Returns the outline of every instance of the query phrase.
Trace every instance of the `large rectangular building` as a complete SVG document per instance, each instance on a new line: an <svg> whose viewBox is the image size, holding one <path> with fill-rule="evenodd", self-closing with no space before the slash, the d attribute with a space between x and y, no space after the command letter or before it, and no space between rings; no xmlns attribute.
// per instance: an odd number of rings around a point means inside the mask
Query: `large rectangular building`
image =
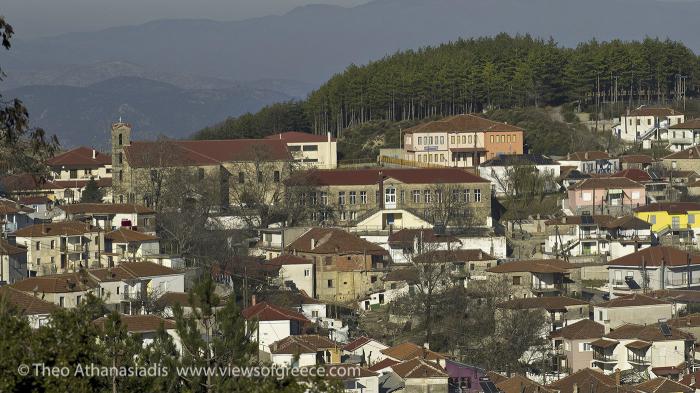
<svg viewBox="0 0 700 393"><path fill-rule="evenodd" d="M405 160L426 164L455 167L474 167L487 160L499 155L514 154L523 154L524 136L523 129L506 123L502 123L469 114L463 114L421 124L403 131L403 155Z"/></svg>

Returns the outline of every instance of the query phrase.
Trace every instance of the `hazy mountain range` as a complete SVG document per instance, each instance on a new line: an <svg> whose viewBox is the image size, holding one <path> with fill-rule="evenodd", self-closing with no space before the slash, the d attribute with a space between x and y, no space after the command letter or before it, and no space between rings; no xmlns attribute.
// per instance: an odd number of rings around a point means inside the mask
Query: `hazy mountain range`
<svg viewBox="0 0 700 393"><path fill-rule="evenodd" d="M399 50L441 43L463 37L493 35L501 32L526 33L547 38L551 36L562 45L571 46L594 37L601 39L641 39L648 36L680 40L697 52L700 48L699 1L615 0L378 0L351 8L334 6L304 6L283 15L228 22L205 20L159 20L140 25L117 27L95 32L75 33L30 40L17 39L10 54L0 53L0 62L6 69L9 78L0 88L22 88L5 92L25 98L36 121L62 136L72 124L79 133L106 125L118 114L128 116L138 113L137 120L129 119L136 127L176 136L183 136L200 128L276 100L300 97L352 63L361 64ZM164 84L180 93L172 104ZM128 81L128 89L117 89L123 81ZM119 90L119 94L111 94L106 88Z"/></svg>

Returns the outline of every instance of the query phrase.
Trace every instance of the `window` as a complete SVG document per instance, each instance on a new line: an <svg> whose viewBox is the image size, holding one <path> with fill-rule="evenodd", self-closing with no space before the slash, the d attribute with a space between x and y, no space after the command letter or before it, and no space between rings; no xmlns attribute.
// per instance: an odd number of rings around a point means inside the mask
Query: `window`
<svg viewBox="0 0 700 393"><path fill-rule="evenodd" d="M521 277L519 276L513 276L512 279L512 285L521 285Z"/></svg>
<svg viewBox="0 0 700 393"><path fill-rule="evenodd" d="M244 184L245 182L245 176L244 172L239 172L238 175L238 183L240 184Z"/></svg>
<svg viewBox="0 0 700 393"><path fill-rule="evenodd" d="M455 144L455 136L451 136L450 138L450 142L451 144Z"/></svg>
<svg viewBox="0 0 700 393"><path fill-rule="evenodd" d="M328 203L328 197L327 192L322 191L320 194L322 195L320 197L321 201L321 205L327 205Z"/></svg>
<svg viewBox="0 0 700 393"><path fill-rule="evenodd" d="M475 265L474 263L470 263L470 269L471 271L475 270Z"/></svg>
<svg viewBox="0 0 700 393"><path fill-rule="evenodd" d="M632 199L636 200L639 199L640 199L640 192L638 191L634 191L631 193Z"/></svg>
<svg viewBox="0 0 700 393"><path fill-rule="evenodd" d="M349 204L353 205L356 204L356 192L354 191L350 191L349 194Z"/></svg>
<svg viewBox="0 0 700 393"><path fill-rule="evenodd" d="M463 135L462 138L462 143L465 144L467 143L467 137Z"/></svg>
<svg viewBox="0 0 700 393"><path fill-rule="evenodd" d="M203 168L198 168L198 178L199 180L203 180L205 176L205 173Z"/></svg>
<svg viewBox="0 0 700 393"><path fill-rule="evenodd" d="M41 258L37 258L36 260L36 264L39 265L41 264Z"/></svg>
<svg viewBox="0 0 700 393"><path fill-rule="evenodd" d="M310 269L305 269L304 272L304 277L309 277L310 275Z"/></svg>
<svg viewBox="0 0 700 393"><path fill-rule="evenodd" d="M490 142L493 143L494 143L494 137L492 134L490 137Z"/></svg>
<svg viewBox="0 0 700 393"><path fill-rule="evenodd" d="M694 224L695 222L695 215L693 214L689 214L688 217L688 224Z"/></svg>
<svg viewBox="0 0 700 393"><path fill-rule="evenodd" d="M385 191L385 204L395 204L396 202L396 189L394 188L387 188Z"/></svg>
<svg viewBox="0 0 700 393"><path fill-rule="evenodd" d="M469 189L465 189L463 192L464 198L464 202L466 203L470 202L470 191Z"/></svg>
<svg viewBox="0 0 700 393"><path fill-rule="evenodd" d="M60 307L64 307L65 305L65 301L63 296L60 296L59 299L59 305Z"/></svg>
<svg viewBox="0 0 700 393"><path fill-rule="evenodd" d="M118 154L118 163L121 164L123 163L123 154L124 153L120 152Z"/></svg>
<svg viewBox="0 0 700 393"><path fill-rule="evenodd" d="M414 204L420 203L420 190L412 190L412 200Z"/></svg>
<svg viewBox="0 0 700 393"><path fill-rule="evenodd" d="M591 201L592 199L592 194L589 192L583 192L582 195L582 200L585 201Z"/></svg>
<svg viewBox="0 0 700 393"><path fill-rule="evenodd" d="M586 351L592 351L592 348L590 343L581 343L581 345L580 350L585 352Z"/></svg>
<svg viewBox="0 0 700 393"><path fill-rule="evenodd" d="M350 220L356 220L357 218L357 212L355 211L351 211L350 214Z"/></svg>
<svg viewBox="0 0 700 393"><path fill-rule="evenodd" d="M469 135L468 138L468 143L471 144L472 144L473 141L472 136L473 135Z"/></svg>
<svg viewBox="0 0 700 393"><path fill-rule="evenodd" d="M402 205L405 201L405 190L401 190L400 193L400 199L399 201Z"/></svg>
<svg viewBox="0 0 700 393"><path fill-rule="evenodd" d="M328 279L330 280L327 280L327 288L333 288L334 286L333 280L332 279Z"/></svg>
<svg viewBox="0 0 700 393"><path fill-rule="evenodd" d="M444 136L440 136L440 144L444 144L445 143L445 139Z"/></svg>
<svg viewBox="0 0 700 393"><path fill-rule="evenodd" d="M277 170L273 172L273 176L274 182L280 182L280 171Z"/></svg>
<svg viewBox="0 0 700 393"><path fill-rule="evenodd" d="M120 132L118 135L118 144L120 147L123 143L123 136Z"/></svg>
<svg viewBox="0 0 700 393"><path fill-rule="evenodd" d="M318 146L316 145L303 145L302 151L318 151Z"/></svg>
<svg viewBox="0 0 700 393"><path fill-rule="evenodd" d="M55 249L56 242L55 240L51 240L50 243L50 249L53 249L51 250Z"/></svg>
<svg viewBox="0 0 700 393"><path fill-rule="evenodd" d="M319 316L319 312L317 311L312 311L312 317L318 318L317 317Z"/></svg>
<svg viewBox="0 0 700 393"><path fill-rule="evenodd" d="M258 183L262 183L263 181L263 173L260 171L258 171L257 174L257 181Z"/></svg>
<svg viewBox="0 0 700 393"><path fill-rule="evenodd" d="M360 203L363 204L367 204L367 195L366 191L361 191L360 194Z"/></svg>
<svg viewBox="0 0 700 393"><path fill-rule="evenodd" d="M637 118L639 119L636 119L636 125L639 125L637 126L641 125L641 119Z"/></svg>
<svg viewBox="0 0 700 393"><path fill-rule="evenodd" d="M118 285L116 289L116 294L119 295L120 293L120 288Z"/></svg>
<svg viewBox="0 0 700 393"><path fill-rule="evenodd" d="M77 296L76 297L76 304L80 304L81 300L81 296L79 295Z"/></svg>
<svg viewBox="0 0 700 393"><path fill-rule="evenodd" d="M377 281L377 277L375 276L371 276L370 278L370 282L373 283L375 283Z"/></svg>
<svg viewBox="0 0 700 393"><path fill-rule="evenodd" d="M424 190L423 195L424 193L424 203L431 203L432 199L432 194L430 190Z"/></svg>
<svg viewBox="0 0 700 393"><path fill-rule="evenodd" d="M433 138L432 136L427 139L429 139L429 143L427 144L432 145L433 145Z"/></svg>
<svg viewBox="0 0 700 393"><path fill-rule="evenodd" d="M288 150L291 152L297 152L301 151L301 146L297 145L291 145L293 146L288 146Z"/></svg>
<svg viewBox="0 0 700 393"><path fill-rule="evenodd" d="M450 199L454 202L458 202L460 200L460 196L461 190L457 189L453 189L452 192L452 199Z"/></svg>
<svg viewBox="0 0 700 393"><path fill-rule="evenodd" d="M345 205L346 200L345 193L346 192L342 191L338 193L338 204L341 205Z"/></svg>
<svg viewBox="0 0 700 393"><path fill-rule="evenodd" d="M479 189L474 189L474 201L476 202L480 202L481 200L481 190Z"/></svg>
<svg viewBox="0 0 700 393"><path fill-rule="evenodd" d="M422 145L422 137L418 137L418 143L416 144L421 145Z"/></svg>
<svg viewBox="0 0 700 393"><path fill-rule="evenodd" d="M36 241L35 244L35 250L39 251L41 248L41 243L38 241Z"/></svg>
<svg viewBox="0 0 700 393"><path fill-rule="evenodd" d="M435 199L437 203L442 203L442 190L435 190Z"/></svg>
<svg viewBox="0 0 700 393"><path fill-rule="evenodd" d="M73 169L72 168L69 172L69 177L72 179L74 179L78 177L77 172L77 170Z"/></svg>

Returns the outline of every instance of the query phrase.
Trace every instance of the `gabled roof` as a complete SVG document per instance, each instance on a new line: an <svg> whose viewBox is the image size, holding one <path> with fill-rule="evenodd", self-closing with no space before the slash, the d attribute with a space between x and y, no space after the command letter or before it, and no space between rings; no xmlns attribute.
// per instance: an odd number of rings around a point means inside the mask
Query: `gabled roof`
<svg viewBox="0 0 700 393"><path fill-rule="evenodd" d="M677 152L671 154L667 156L663 157L663 159L673 160L674 159L700 159L700 146L692 146L687 149Z"/></svg>
<svg viewBox="0 0 700 393"><path fill-rule="evenodd" d="M93 289L98 287L97 281L85 273L78 272L76 273L71 273L30 277L17 282L10 286L16 289L28 293L36 292L37 293L62 293L81 292Z"/></svg>
<svg viewBox="0 0 700 393"><path fill-rule="evenodd" d="M646 248L625 256L617 258L608 262L607 265L612 266L627 266L642 267L643 265L649 267L658 267L663 263L668 266L682 266L687 265L689 254L685 251L675 248L667 246L656 246ZM690 264L700 264L700 255L690 254Z"/></svg>
<svg viewBox="0 0 700 393"><path fill-rule="evenodd" d="M419 357L429 360L441 360L446 358L438 353L425 348L410 342L405 342L382 350L381 353L387 356L400 361L404 361Z"/></svg>
<svg viewBox="0 0 700 393"><path fill-rule="evenodd" d="M608 333L604 337L609 339L618 340L630 340L628 339L640 340L649 342L664 341L687 340L694 340L694 336L679 329L669 325L670 335L664 335L660 327L660 324L656 324L642 325L630 324L626 324L618 327Z"/></svg>
<svg viewBox="0 0 700 393"><path fill-rule="evenodd" d="M287 265L312 264L313 262L304 258L295 255L289 254L282 254L277 257L269 260L267 263L272 265L279 266Z"/></svg>
<svg viewBox="0 0 700 393"><path fill-rule="evenodd" d="M147 333L156 332L162 325L164 329L169 330L175 329L176 325L173 320L165 319L155 315L150 314L142 315L130 315L120 314L120 318L127 331L131 333ZM101 317L92 322L101 329L103 329L108 318L109 317Z"/></svg>
<svg viewBox="0 0 700 393"><path fill-rule="evenodd" d="M631 154L627 155L619 156L621 163L638 164L650 164L654 161L652 157L648 155L640 154Z"/></svg>
<svg viewBox="0 0 700 393"><path fill-rule="evenodd" d="M24 196L19 198L18 201L20 204L27 205L35 205L46 204L51 203L51 200L47 197L42 195L40 196Z"/></svg>
<svg viewBox="0 0 700 393"><path fill-rule="evenodd" d="M647 306L660 305L671 305L671 303L641 294L636 294L636 293L618 297L605 302L600 303L595 305L596 307L611 308L619 308Z"/></svg>
<svg viewBox="0 0 700 393"><path fill-rule="evenodd" d="M59 307L51 303L43 300L38 297L33 296L11 286L4 286L0 287L0 297L7 299L10 305L16 308L17 311L23 315L48 315Z"/></svg>
<svg viewBox="0 0 700 393"><path fill-rule="evenodd" d="M609 348L617 346L619 342L615 340L609 340L604 338L600 338L600 339L594 341L590 343L592 347L603 348Z"/></svg>
<svg viewBox="0 0 700 393"><path fill-rule="evenodd" d="M131 167L174 167L219 165L232 162L253 161L283 161L292 159L290 155L285 142L281 140L269 139L234 139L232 140L178 140L156 141L136 141L124 147L126 159Z"/></svg>
<svg viewBox="0 0 700 393"><path fill-rule="evenodd" d="M569 270L579 268L577 266L562 260L556 259L541 259L539 260L520 260L511 262L507 262L488 269L487 270L488 272L497 273L510 273L519 272L542 273L567 273Z"/></svg>
<svg viewBox="0 0 700 393"><path fill-rule="evenodd" d="M609 159L611 158L609 154L605 152L599 151L579 151L581 152L568 153L565 159L561 160L568 161L589 161L603 159Z"/></svg>
<svg viewBox="0 0 700 393"><path fill-rule="evenodd" d="M260 321L296 320L303 323L310 322L304 315L295 311L267 303L268 302L260 302L241 311L244 318L250 320L254 319Z"/></svg>
<svg viewBox="0 0 700 393"><path fill-rule="evenodd" d="M700 129L700 118L696 118L694 119L686 120L685 122L676 124L669 127L671 129L692 130L696 129Z"/></svg>
<svg viewBox="0 0 700 393"><path fill-rule="evenodd" d="M679 303L700 303L700 291L693 290L667 289L665 290L656 290L649 293L649 295L658 299L662 299L673 302Z"/></svg>
<svg viewBox="0 0 700 393"><path fill-rule="evenodd" d="M611 175L611 177L622 177L638 182L647 182L652 180L651 176L646 172L640 169L634 168L630 168L623 170Z"/></svg>
<svg viewBox="0 0 700 393"><path fill-rule="evenodd" d="M59 154L46 161L48 165L54 168L58 168L65 167L66 169L85 168L96 168L112 164L110 156L89 147L78 147Z"/></svg>
<svg viewBox="0 0 700 393"><path fill-rule="evenodd" d="M635 188L644 189L643 185L637 182L624 177L596 177L592 178L584 179L570 186L567 190L592 189L609 189L613 188L616 189Z"/></svg>
<svg viewBox="0 0 700 393"><path fill-rule="evenodd" d="M413 262L420 263L426 263L465 262L488 261L495 261L496 258L487 253L486 253L479 249L460 249L458 250L436 250L427 252L417 255L413 258Z"/></svg>
<svg viewBox="0 0 700 393"><path fill-rule="evenodd" d="M497 382L496 385L502 393L548 393L553 391L544 386L531 380L520 374L516 374L511 377L503 381Z"/></svg>
<svg viewBox="0 0 700 393"><path fill-rule="evenodd" d="M189 294L186 292L167 292L162 295L156 300L155 304L160 307L172 307L178 304L183 307L190 307Z"/></svg>
<svg viewBox="0 0 700 393"><path fill-rule="evenodd" d="M523 154L515 154L513 155L500 155L490 159L478 165L482 167L507 166L530 165L557 165L558 163L552 159L543 155Z"/></svg>
<svg viewBox="0 0 700 393"><path fill-rule="evenodd" d="M395 282L403 281L410 282L416 282L418 279L418 275L417 271L413 268L404 268L402 269L393 270L387 273L383 279L385 281L390 282L394 281Z"/></svg>
<svg viewBox="0 0 700 393"><path fill-rule="evenodd" d="M156 236L150 235L145 233L132 230L128 228L123 227L107 233L103 236L107 239L117 243L143 242L150 241L154 241L160 239Z"/></svg>
<svg viewBox="0 0 700 393"><path fill-rule="evenodd" d="M694 393L695 389L664 377L659 377L634 385L635 388L646 393Z"/></svg>
<svg viewBox="0 0 700 393"><path fill-rule="evenodd" d="M67 221L63 222L56 222L31 225L17 230L14 234L18 237L36 237L57 236L62 235L67 236L82 235L88 233L96 232L99 229L89 224L76 221Z"/></svg>
<svg viewBox="0 0 700 393"><path fill-rule="evenodd" d="M437 364L422 358L416 357L391 366L393 371L403 379L414 378L447 378L448 376L447 372Z"/></svg>
<svg viewBox="0 0 700 393"><path fill-rule="evenodd" d="M700 203L692 202L665 202L663 203L653 203L638 207L633 210L636 212L659 212L664 211L670 214L686 214L690 211L700 211Z"/></svg>
<svg viewBox="0 0 700 393"><path fill-rule="evenodd" d="M599 338L603 336L605 332L605 328L604 325L589 319L584 319L582 320L561 328L551 334L552 337L560 337L571 340L590 339Z"/></svg>
<svg viewBox="0 0 700 393"><path fill-rule="evenodd" d="M651 107L643 106L636 109L630 111L628 116L652 116L657 117L676 116L683 115L683 113L677 110L671 108L663 107Z"/></svg>
<svg viewBox="0 0 700 393"><path fill-rule="evenodd" d="M28 251L25 247L21 247L15 244L11 244L10 242L5 239L0 239L0 255L17 255L24 254Z"/></svg>
<svg viewBox="0 0 700 393"><path fill-rule="evenodd" d="M291 335L283 339L277 341L270 345L270 352L273 354L290 354L313 353L323 350L335 348L339 345L338 344L326 337L315 335Z"/></svg>
<svg viewBox="0 0 700 393"><path fill-rule="evenodd" d="M628 215L616 219L607 223L606 226L607 228L616 229L621 229L625 230L630 229L643 230L647 230L651 228L651 224L637 217L632 215Z"/></svg>
<svg viewBox="0 0 700 393"><path fill-rule="evenodd" d="M608 388L616 386L614 377L606 375L601 372L588 368L584 368L546 386L548 387L557 390L561 393L574 393L574 386L577 387L578 393L591 393L604 391Z"/></svg>
<svg viewBox="0 0 700 393"><path fill-rule="evenodd" d="M354 351L359 348L370 342L375 342L385 347L387 347L387 346L376 340L366 336L361 336L346 344L342 349L346 351Z"/></svg>
<svg viewBox="0 0 700 393"><path fill-rule="evenodd" d="M0 180L0 186L4 192L12 192L30 190L47 190L61 188L53 183L52 181L28 174L18 174L14 175L3 176Z"/></svg>
<svg viewBox="0 0 700 393"><path fill-rule="evenodd" d="M6 199L0 199L0 214L6 214L27 213L31 213L35 211L32 208L26 207L14 201Z"/></svg>
<svg viewBox="0 0 700 393"><path fill-rule="evenodd" d="M415 239L424 243L449 243L460 242L457 237L450 235L439 235L431 228L409 229L405 228L388 235L388 244L395 248L401 248L405 246L409 246L412 247Z"/></svg>
<svg viewBox="0 0 700 393"><path fill-rule="evenodd" d="M123 262L114 267L93 269L88 270L89 274L98 280L104 282L111 282L159 276L172 275L182 273L177 270L151 262Z"/></svg>
<svg viewBox="0 0 700 393"><path fill-rule="evenodd" d="M294 252L321 254L359 254L388 255L387 251L381 247L359 237L354 234L335 228L317 228L308 229L309 230L287 246L286 250Z"/></svg>
<svg viewBox="0 0 700 393"><path fill-rule="evenodd" d="M289 181L292 185L296 183L320 186L345 185L378 185L381 178L385 179L385 185L391 179L407 184L424 184L428 185L439 184L482 183L489 183L487 180L465 170L457 168L414 168L392 169L380 168L382 169L342 169L326 170L314 169L301 173L295 178Z"/></svg>
<svg viewBox="0 0 700 393"><path fill-rule="evenodd" d="M57 206L57 208L62 210L68 214L130 214L134 213L143 214L151 214L155 213L155 210L141 205L127 203L117 204L87 203L78 203L74 204L68 204Z"/></svg>
<svg viewBox="0 0 700 393"><path fill-rule="evenodd" d="M440 120L423 123L403 131L403 133L413 133L418 132L422 133L429 132L486 132L493 131L516 132L522 132L524 129L505 123L498 122L471 114L462 114L444 118Z"/></svg>
<svg viewBox="0 0 700 393"><path fill-rule="evenodd" d="M399 362L390 358L386 358L370 366L368 369L373 372L378 372L383 369L398 364Z"/></svg>
<svg viewBox="0 0 700 393"><path fill-rule="evenodd" d="M564 296L545 296L541 297L517 298L497 304L497 307L508 309L544 309L550 311L561 311L566 309L566 307L577 306L587 306L590 304L585 301Z"/></svg>
<svg viewBox="0 0 700 393"><path fill-rule="evenodd" d="M328 136L324 135L312 134L307 132L291 131L287 131L285 132L279 133L266 136L265 139L272 139L281 140L287 143L319 142L328 142ZM336 142L335 138L331 136L331 142Z"/></svg>

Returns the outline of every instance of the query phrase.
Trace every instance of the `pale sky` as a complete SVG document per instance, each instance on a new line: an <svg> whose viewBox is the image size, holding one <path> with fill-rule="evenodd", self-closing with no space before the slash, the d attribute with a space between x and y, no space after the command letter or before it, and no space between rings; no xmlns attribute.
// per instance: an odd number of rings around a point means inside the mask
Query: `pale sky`
<svg viewBox="0 0 700 393"><path fill-rule="evenodd" d="M158 19L202 18L218 20L238 20L275 14L283 14L296 7L309 4L329 4L349 7L369 2L366 0L1 0L0 5L0 12L15 29L18 38L30 38L72 32L92 31L117 26L139 24Z"/></svg>

